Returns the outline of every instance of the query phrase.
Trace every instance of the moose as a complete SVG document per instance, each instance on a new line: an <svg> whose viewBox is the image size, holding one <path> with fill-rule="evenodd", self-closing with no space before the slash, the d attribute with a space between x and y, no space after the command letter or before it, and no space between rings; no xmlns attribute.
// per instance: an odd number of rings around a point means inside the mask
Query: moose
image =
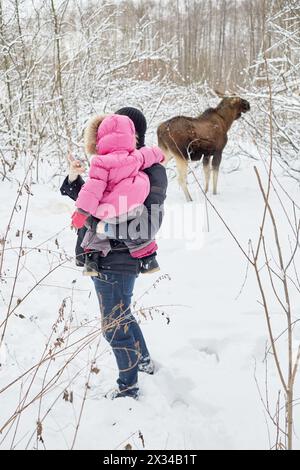
<svg viewBox="0 0 300 470"><path fill-rule="evenodd" d="M184 192L187 201L192 201L187 185L187 173L189 161L199 161L203 158L203 167L205 178L205 192L208 192L210 179L211 170L210 166L212 166L213 180L213 194L217 194L217 186L219 169L222 158L222 153L228 139L227 134L233 122L241 117L242 113L245 113L250 110L250 105L248 101L236 96L224 96L216 108L210 108L203 112L200 116L196 117L177 116L166 121L159 125L157 132L159 146L166 156L166 163L173 157L175 158L178 174L178 181Z"/></svg>

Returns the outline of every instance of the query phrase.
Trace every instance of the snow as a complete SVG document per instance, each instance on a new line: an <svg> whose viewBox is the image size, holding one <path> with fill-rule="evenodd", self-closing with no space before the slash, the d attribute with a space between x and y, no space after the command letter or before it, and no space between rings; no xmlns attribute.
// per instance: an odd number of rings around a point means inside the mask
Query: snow
<svg viewBox="0 0 300 470"><path fill-rule="evenodd" d="M113 354L101 335L97 300L90 280L83 277L80 268L76 268L72 260L75 237L68 224L74 202L63 197L49 184L36 184L32 186L25 232L24 249L27 254L21 257L20 270L12 303L13 307L50 270L62 263L33 290L9 318L5 339L0 351L0 390L40 361L55 322L56 327L50 342L52 350L58 353L54 361L45 361L34 376L34 370L1 394L0 428L13 414L23 396L25 407L53 377L51 387L43 396L25 409L17 420L7 426L0 436L0 448L70 449L73 442L76 449L123 449L127 443L138 449L155 449L268 449L274 442L274 430L270 425L271 445L268 439L267 419L257 385L265 397L265 351L268 340L266 323L254 274L250 266L245 284L247 262L213 210L209 207L209 232L206 227L203 195L189 174L189 180L194 202L186 204L171 170L166 215L159 241L159 261L162 271L157 275L140 275L136 283L134 308L140 321L157 370L154 376L140 375L141 398L138 402L131 399L107 400L103 395L114 386L117 375ZM219 184L220 194L210 198L247 251L248 239L257 240L263 205L253 168L253 162L244 158L236 172L225 171L230 161L224 161ZM24 190L20 200L22 208L14 214L4 261L5 280L1 286L1 322L7 311L17 259L19 240L15 235L22 227L27 194ZM0 236L4 233L17 189L16 184L5 181L0 186L0 200L9 202L0 205ZM273 362L268 360L269 399L274 412L280 386ZM276 335L284 330L285 319L278 305L274 302L269 306ZM278 178L292 197L299 201L299 188L296 182L283 176L276 167ZM277 197L272 194L272 202L279 217L284 236L286 224ZM42 421L42 442L36 439L36 421ZM294 331L296 346L300 340L300 329L296 323ZM64 390L73 394L72 403L63 399ZM265 168L262 162L255 162L261 174L265 177ZM53 346L58 336L64 339L63 346ZM56 321L64 298L66 306L60 311L61 322ZM299 318L300 307L296 305L293 311ZM281 353L286 346L284 339L279 347ZM296 419L299 423L299 410L295 407ZM298 435L294 447L300 448ZM92 365L97 373L89 373ZM55 376L63 366L61 376ZM41 251L29 249L38 246ZM295 389L299 388L299 377Z"/></svg>

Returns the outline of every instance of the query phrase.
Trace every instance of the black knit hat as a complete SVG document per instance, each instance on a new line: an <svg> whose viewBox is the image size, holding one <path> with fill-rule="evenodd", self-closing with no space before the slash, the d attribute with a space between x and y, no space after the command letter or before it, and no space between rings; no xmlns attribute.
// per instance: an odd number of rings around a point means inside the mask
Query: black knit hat
<svg viewBox="0 0 300 470"><path fill-rule="evenodd" d="M145 144L145 135L147 128L147 124L146 119L143 113L139 110L135 108L131 107L126 107L119 109L115 114L121 115L125 115L127 116L133 121L138 138L137 148L142 148Z"/></svg>

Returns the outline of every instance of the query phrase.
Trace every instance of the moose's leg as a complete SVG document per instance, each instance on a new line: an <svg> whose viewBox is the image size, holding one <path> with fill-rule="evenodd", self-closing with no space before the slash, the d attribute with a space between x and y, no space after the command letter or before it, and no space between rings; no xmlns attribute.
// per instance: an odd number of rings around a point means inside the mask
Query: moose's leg
<svg viewBox="0 0 300 470"><path fill-rule="evenodd" d="M175 159L178 172L178 180L179 184L183 190L187 201L188 202L192 201L192 199L187 186L187 179L188 161L183 158L176 155Z"/></svg>
<svg viewBox="0 0 300 470"><path fill-rule="evenodd" d="M205 179L205 193L207 193L209 189L210 175L210 157L208 156L203 156L203 167Z"/></svg>
<svg viewBox="0 0 300 470"><path fill-rule="evenodd" d="M217 185L218 181L219 169L222 157L222 153L220 152L216 153L215 153L212 160L213 178L213 194L216 195L217 193Z"/></svg>

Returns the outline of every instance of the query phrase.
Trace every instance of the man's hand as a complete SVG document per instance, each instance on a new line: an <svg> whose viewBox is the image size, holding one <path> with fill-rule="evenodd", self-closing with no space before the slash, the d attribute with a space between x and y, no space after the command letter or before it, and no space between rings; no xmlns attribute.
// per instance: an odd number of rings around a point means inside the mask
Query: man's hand
<svg viewBox="0 0 300 470"><path fill-rule="evenodd" d="M69 166L69 176L68 174L69 182L71 183L75 181L79 175L83 174L84 173L86 168L84 163L80 160L76 159L71 155L68 156Z"/></svg>

